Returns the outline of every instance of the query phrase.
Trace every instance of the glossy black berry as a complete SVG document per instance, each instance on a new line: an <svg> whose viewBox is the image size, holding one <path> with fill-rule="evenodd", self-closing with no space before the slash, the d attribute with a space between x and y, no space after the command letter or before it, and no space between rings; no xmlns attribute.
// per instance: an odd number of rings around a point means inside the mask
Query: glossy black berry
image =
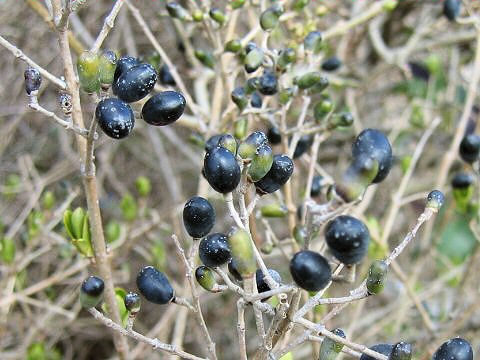
<svg viewBox="0 0 480 360"><path fill-rule="evenodd" d="M313 142L313 136L309 134L301 136L297 143L293 156L294 159L298 158L307 152L310 148Z"/></svg>
<svg viewBox="0 0 480 360"><path fill-rule="evenodd" d="M277 92L278 88L278 84L277 77L273 72L269 71L264 71L264 72L259 78L259 87L258 89L261 94L266 95L273 95Z"/></svg>
<svg viewBox="0 0 480 360"><path fill-rule="evenodd" d="M429 82L428 81L430 77L430 72L426 66L423 63L411 61L412 62L408 62L408 66L411 72L413 77L424 81Z"/></svg>
<svg viewBox="0 0 480 360"><path fill-rule="evenodd" d="M240 182L241 173L240 168L234 155L228 150L222 147L217 147L205 154L204 165L204 171L205 177L213 189L221 193L228 193L234 190Z"/></svg>
<svg viewBox="0 0 480 360"><path fill-rule="evenodd" d="M427 196L427 200L426 207L428 207L438 211L443 205L445 201L445 197L444 195L441 191L437 190L432 190Z"/></svg>
<svg viewBox="0 0 480 360"><path fill-rule="evenodd" d="M238 155L243 159L252 159L254 156L258 148L263 145L267 142L267 138L265 134L261 131L255 131L248 136L240 145L238 149Z"/></svg>
<svg viewBox="0 0 480 360"><path fill-rule="evenodd" d="M130 134L134 127L135 119L133 112L130 106L121 100L116 98L108 98L100 101L97 105L95 112L95 116L99 126L107 136L117 139L123 138Z"/></svg>
<svg viewBox="0 0 480 360"><path fill-rule="evenodd" d="M91 276L84 280L81 286L80 293L80 300L83 307L87 308L91 308L97 306L101 301L104 289L104 284L103 280L95 276Z"/></svg>
<svg viewBox="0 0 480 360"><path fill-rule="evenodd" d="M160 67L158 75L159 81L162 85L167 85L173 86L177 85L170 71L168 65L164 64Z"/></svg>
<svg viewBox="0 0 480 360"><path fill-rule="evenodd" d="M369 349L377 352L386 356L390 355L393 349L393 345L391 344L377 344L370 347L369 348ZM361 354L363 355L360 358L360 360L377 360L372 357L365 354Z"/></svg>
<svg viewBox="0 0 480 360"><path fill-rule="evenodd" d="M164 91L152 96L144 105L142 109L142 118L149 124L157 126L164 126L173 123L181 117L185 109L186 101L183 95L175 91Z"/></svg>
<svg viewBox="0 0 480 360"><path fill-rule="evenodd" d="M464 137L461 141L459 149L459 153L462 159L463 160L468 163L472 163L478 160L480 153L480 136L475 134L471 134Z"/></svg>
<svg viewBox="0 0 480 360"><path fill-rule="evenodd" d="M461 338L457 337L449 340L441 345L437 350L433 356L431 360L473 360L473 351L471 346L469 342Z"/></svg>
<svg viewBox="0 0 480 360"><path fill-rule="evenodd" d="M216 216L215 211L213 207L208 200L198 196L195 196L188 200L183 209L183 219L184 225L189 235L194 238L201 238L205 236L210 232L214 225Z"/></svg>
<svg viewBox="0 0 480 360"><path fill-rule="evenodd" d="M270 290L271 290L265 279L264 275L261 269L256 270L256 279L257 289L258 293L266 292ZM272 269L268 269L268 271L270 275L274 281L280 284L282 280L280 275L276 270Z"/></svg>
<svg viewBox="0 0 480 360"><path fill-rule="evenodd" d="M170 302L174 297L174 291L165 275L152 266L146 266L138 273L136 281L137 286L141 294L149 301L156 304L166 304Z"/></svg>
<svg viewBox="0 0 480 360"><path fill-rule="evenodd" d="M412 353L413 351L411 343L403 342L404 341L397 343L394 345L390 355L389 356L388 360L411 360L412 358Z"/></svg>
<svg viewBox="0 0 480 360"><path fill-rule="evenodd" d="M378 172L372 183L378 183L384 180L387 176L392 166L393 160L392 149L388 139L381 131L374 129L366 129L358 135L352 147L352 153L355 158L361 154L365 154L378 162Z"/></svg>
<svg viewBox="0 0 480 360"><path fill-rule="evenodd" d="M154 87L157 80L157 74L153 66L149 64L140 64L130 68L121 75L113 84L112 89L114 94L127 103L138 101L145 97Z"/></svg>
<svg viewBox="0 0 480 360"><path fill-rule="evenodd" d="M461 0L445 0L443 4L443 13L446 18L450 21L455 21L455 20L458 16L460 14L461 4Z"/></svg>
<svg viewBox="0 0 480 360"><path fill-rule="evenodd" d="M333 71L337 70L341 65L342 64L340 59L338 57L334 56L331 57L323 61L321 66L322 70L330 72Z"/></svg>
<svg viewBox="0 0 480 360"><path fill-rule="evenodd" d="M219 146L219 142L222 138L225 135L223 134L217 134L212 136L206 141L205 146L205 151L208 152Z"/></svg>
<svg viewBox="0 0 480 360"><path fill-rule="evenodd" d="M217 267L222 265L226 263L231 259L231 255L227 237L225 234L219 233L214 233L207 236L201 240L199 247L199 257L203 264L209 267Z"/></svg>
<svg viewBox="0 0 480 360"><path fill-rule="evenodd" d="M325 237L327 245L334 256L343 263L349 265L360 262L367 253L370 237L369 231L363 222L351 216L345 215L341 215L329 222L325 229Z"/></svg>
<svg viewBox="0 0 480 360"><path fill-rule="evenodd" d="M136 58L129 56L124 56L117 60L116 66L114 74L114 83L117 81L122 74L126 73L126 71L135 66L140 64L139 60Z"/></svg>
<svg viewBox="0 0 480 360"><path fill-rule="evenodd" d="M321 193L322 188L324 184L324 179L323 177L319 175L315 175L312 180L310 195L313 198L319 196Z"/></svg>
<svg viewBox="0 0 480 360"><path fill-rule="evenodd" d="M467 188L474 183L475 180L472 174L463 172L458 172L460 173L456 173L451 182L452 188L457 189L463 189Z"/></svg>
<svg viewBox="0 0 480 360"><path fill-rule="evenodd" d="M231 275L238 281L242 281L243 280L242 276L238 270L234 259L230 259L232 260L228 261L228 270Z"/></svg>
<svg viewBox="0 0 480 360"><path fill-rule="evenodd" d="M277 127L273 126L268 129L267 136L268 140L272 145L276 145L281 143L282 138L280 130Z"/></svg>
<svg viewBox="0 0 480 360"><path fill-rule="evenodd" d="M255 183L257 193L262 194L272 193L276 191L288 181L293 173L294 167L293 161L286 155L275 155L273 158L273 163L270 169L266 175L259 181Z"/></svg>
<svg viewBox="0 0 480 360"><path fill-rule="evenodd" d="M304 251L297 252L290 261L290 271L293 279L298 286L308 291L319 291L326 287L331 279L331 268L327 260L321 254L308 250L302 250Z"/></svg>
<svg viewBox="0 0 480 360"><path fill-rule="evenodd" d="M256 91L252 93L250 101L250 105L254 108L260 108L262 107L263 101L261 95Z"/></svg>
<svg viewBox="0 0 480 360"><path fill-rule="evenodd" d="M37 69L31 68L27 68L24 73L25 85L25 89L27 94L30 95L32 91L37 91L40 87L42 80L42 78L40 73Z"/></svg>
<svg viewBox="0 0 480 360"><path fill-rule="evenodd" d="M141 300L140 296L136 293L132 292L130 292L126 294L124 298L124 302L126 309L132 313L136 313L140 310L141 304Z"/></svg>

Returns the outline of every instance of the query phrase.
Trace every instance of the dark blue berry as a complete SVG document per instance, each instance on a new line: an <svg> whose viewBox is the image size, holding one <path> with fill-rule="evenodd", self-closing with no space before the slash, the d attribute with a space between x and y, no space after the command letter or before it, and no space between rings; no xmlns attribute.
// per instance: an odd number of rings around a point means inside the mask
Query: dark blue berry
<svg viewBox="0 0 480 360"><path fill-rule="evenodd" d="M185 109L186 101L183 95L175 91L164 91L152 96L144 105L142 109L142 118L149 124L157 126L163 126L171 124L180 118Z"/></svg>
<svg viewBox="0 0 480 360"><path fill-rule="evenodd" d="M135 66L140 64L139 60L136 58L129 56L124 56L117 60L116 66L114 74L114 83L118 80L120 76L126 72L126 71Z"/></svg>
<svg viewBox="0 0 480 360"><path fill-rule="evenodd" d="M318 196L321 194L321 190L324 184L324 180L322 176L318 175L315 175L312 180L310 195L313 198Z"/></svg>
<svg viewBox="0 0 480 360"><path fill-rule="evenodd" d="M258 89L261 94L266 95L273 95L277 92L278 88L278 84L277 77L272 71L264 71L264 72L259 78L259 85Z"/></svg>
<svg viewBox="0 0 480 360"><path fill-rule="evenodd" d="M329 72L337 70L341 65L342 64L340 59L338 57L334 56L331 57L323 61L321 67L324 71L328 71Z"/></svg>
<svg viewBox="0 0 480 360"><path fill-rule="evenodd" d="M269 128L267 134L268 142L269 140L270 144L275 145L280 144L282 139L280 131L277 127L273 126Z"/></svg>
<svg viewBox="0 0 480 360"><path fill-rule="evenodd" d="M124 303L127 310L133 313L139 312L141 304L141 300L140 296L136 293L132 292L130 292L125 295L124 299Z"/></svg>
<svg viewBox="0 0 480 360"><path fill-rule="evenodd" d="M342 215L329 222L325 229L325 236L326 242L330 250L335 257L344 264L351 265L359 262L363 259L367 252L370 239L369 231L363 222L353 217L346 215Z"/></svg>
<svg viewBox="0 0 480 360"><path fill-rule="evenodd" d="M143 99L153 89L157 80L157 75L153 66L149 64L141 64L132 67L123 73L113 84L112 89L114 94L127 103L133 102Z"/></svg>
<svg viewBox="0 0 480 360"><path fill-rule="evenodd" d="M115 98L108 98L100 101L97 105L95 112L95 116L99 126L107 136L117 139L120 139L126 137L133 130L135 122L135 118L132 110L130 106L119 99Z"/></svg>
<svg viewBox="0 0 480 360"><path fill-rule="evenodd" d="M137 286L141 294L149 301L156 304L166 304L170 302L174 297L174 291L165 275L152 266L146 266L138 273L136 281Z"/></svg>
<svg viewBox="0 0 480 360"><path fill-rule="evenodd" d="M475 180L472 174L468 173L460 172L456 174L455 175L451 182L452 188L457 189L463 189L467 188L474 183Z"/></svg>
<svg viewBox="0 0 480 360"><path fill-rule="evenodd" d="M218 233L214 233L209 235L203 239L200 243L199 248L199 257L203 264L209 267L217 267L222 265L228 262L231 258L230 250L227 237L225 234Z"/></svg>
<svg viewBox="0 0 480 360"><path fill-rule="evenodd" d="M293 279L298 286L308 291L319 291L326 287L331 280L331 268L327 260L321 254L308 250L302 250L294 255L290 262L290 271Z"/></svg>
<svg viewBox="0 0 480 360"><path fill-rule="evenodd" d="M273 163L268 173L259 181L255 183L257 193L262 194L272 193L276 191L288 181L293 173L294 167L293 161L286 155L275 155L273 159Z"/></svg>
<svg viewBox="0 0 480 360"><path fill-rule="evenodd" d="M81 286L80 293L80 301L83 307L87 308L91 308L97 306L101 301L104 289L104 284L103 280L95 276L91 276L84 280Z"/></svg>
<svg viewBox="0 0 480 360"><path fill-rule="evenodd" d="M177 85L167 65L165 64L164 64L160 67L159 71L159 75L158 73L159 80L162 85L168 85L173 86Z"/></svg>
<svg viewBox="0 0 480 360"><path fill-rule="evenodd" d="M393 349L393 345L391 344L377 344L370 347L369 348L369 349L377 352L386 356L390 355ZM377 360L372 357L365 354L361 354L363 355L360 358L360 360Z"/></svg>
<svg viewBox="0 0 480 360"><path fill-rule="evenodd" d="M208 200L198 196L195 196L188 200L183 209L183 219L184 225L189 235L194 238L201 238L205 236L210 232L214 225L216 216L215 211L213 207Z"/></svg>
<svg viewBox="0 0 480 360"><path fill-rule="evenodd" d="M444 194L441 191L437 190L432 190L427 196L427 202L426 206L437 210L444 204L445 198Z"/></svg>
<svg viewBox="0 0 480 360"><path fill-rule="evenodd" d="M205 145L205 151L208 152L219 146L219 143L222 138L225 135L223 134L212 135L206 142Z"/></svg>
<svg viewBox="0 0 480 360"><path fill-rule="evenodd" d="M443 6L443 13L447 18L449 21L453 21L457 18L460 13L461 5L461 1L459 0L445 0Z"/></svg>
<svg viewBox="0 0 480 360"><path fill-rule="evenodd" d="M228 193L234 190L240 182L241 173L240 168L234 155L228 150L222 147L217 147L207 153L204 160L204 173L205 177L213 189L221 193Z"/></svg>
<svg viewBox="0 0 480 360"><path fill-rule="evenodd" d="M37 91L40 87L42 80L42 78L40 73L37 69L31 68L27 68L24 73L25 83L25 89L27 94L30 95L32 91Z"/></svg>
<svg viewBox="0 0 480 360"><path fill-rule="evenodd" d="M256 91L252 93L250 103L253 108L261 108L263 103L263 101L261 95Z"/></svg>
<svg viewBox="0 0 480 360"><path fill-rule="evenodd" d="M470 163L477 161L480 155L480 136L475 134L471 134L464 137L461 142L459 149L459 153L461 157L465 162Z"/></svg>
<svg viewBox="0 0 480 360"><path fill-rule="evenodd" d="M412 76L418 79L428 82L430 76L430 72L427 67L423 64L419 62L410 61L412 62L408 62L408 66L412 74Z"/></svg>
<svg viewBox="0 0 480 360"><path fill-rule="evenodd" d="M295 159L301 156L307 152L310 148L313 142L313 139L312 135L309 134L301 136L297 143L293 156L294 160Z"/></svg>
<svg viewBox="0 0 480 360"><path fill-rule="evenodd" d="M449 340L441 345L438 349L433 355L432 360L473 360L473 351L471 346L469 342L461 338L457 337Z"/></svg>
<svg viewBox="0 0 480 360"><path fill-rule="evenodd" d="M242 281L244 279L238 270L234 259L233 258L229 261L228 262L228 270L231 275L238 281Z"/></svg>
<svg viewBox="0 0 480 360"><path fill-rule="evenodd" d="M256 270L256 279L257 289L258 293L266 292L271 290L265 279L264 275L261 269ZM282 280L280 275L276 270L272 269L268 269L268 271L270 275L273 279L276 282L280 284Z"/></svg>
<svg viewBox="0 0 480 360"><path fill-rule="evenodd" d="M352 153L354 157L364 154L377 161L378 163L378 172L372 183L378 183L384 180L387 176L392 166L393 160L392 149L388 139L381 131L374 129L366 129L358 135L352 147Z"/></svg>

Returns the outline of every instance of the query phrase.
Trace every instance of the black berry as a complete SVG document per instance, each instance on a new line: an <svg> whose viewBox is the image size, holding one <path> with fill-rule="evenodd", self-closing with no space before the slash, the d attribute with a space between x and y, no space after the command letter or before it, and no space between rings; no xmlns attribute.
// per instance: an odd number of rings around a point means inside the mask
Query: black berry
<svg viewBox="0 0 480 360"><path fill-rule="evenodd" d="M293 156L294 160L295 159L301 156L307 152L310 148L313 142L313 136L308 134L306 135L301 136L297 143Z"/></svg>
<svg viewBox="0 0 480 360"><path fill-rule="evenodd" d="M145 97L154 87L157 80L157 75L153 66L149 64L141 64L132 67L123 73L113 84L112 89L114 94L127 103L138 101Z"/></svg>
<svg viewBox="0 0 480 360"><path fill-rule="evenodd" d="M135 120L133 112L130 106L119 99L115 98L108 98L100 101L97 105L95 112L96 119L100 127L107 136L117 139L125 138L134 128Z"/></svg>
<svg viewBox="0 0 480 360"><path fill-rule="evenodd" d="M317 291L321 290L327 286L331 279L331 269L327 260L321 254L308 250L302 250L304 251L297 252L290 261L290 271L293 279L298 286L308 291Z"/></svg>
<svg viewBox="0 0 480 360"><path fill-rule="evenodd" d="M427 67L423 64L418 62L416 62L410 61L412 62L408 62L408 66L412 74L412 76L418 79L428 82L428 81L430 77L430 72Z"/></svg>
<svg viewBox="0 0 480 360"><path fill-rule="evenodd" d="M323 177L319 175L315 175L312 180L310 195L313 198L318 196L321 194L321 190L324 184L324 179Z"/></svg>
<svg viewBox="0 0 480 360"><path fill-rule="evenodd" d="M370 237L369 231L363 222L353 217L345 215L341 215L328 223L325 229L325 238L331 252L341 262L348 265L354 264L360 262L367 253Z"/></svg>
<svg viewBox="0 0 480 360"><path fill-rule="evenodd" d="M441 345L437 350L433 356L431 360L473 360L473 351L471 346L469 342L461 338L457 337L449 340Z"/></svg>
<svg viewBox="0 0 480 360"><path fill-rule="evenodd" d="M141 294L149 301L156 304L166 304L170 302L174 297L174 291L165 275L152 266L146 266L138 273L136 281L137 286Z"/></svg>
<svg viewBox="0 0 480 360"><path fill-rule="evenodd" d="M228 150L222 147L217 147L207 153L204 160L204 173L205 177L213 189L221 193L227 193L232 191L236 188L240 181L241 174L239 166L234 155Z"/></svg>
<svg viewBox="0 0 480 360"><path fill-rule="evenodd" d="M201 240L199 247L199 257L203 264L209 267L217 267L223 265L231 259L230 249L228 244L228 240L226 235L221 233L215 233L209 235Z"/></svg>
<svg viewBox="0 0 480 360"><path fill-rule="evenodd" d="M129 56L124 56L117 60L116 66L114 74L114 83L118 80L120 76L126 72L126 71L135 66L140 64L139 60L133 57Z"/></svg>
<svg viewBox="0 0 480 360"><path fill-rule="evenodd" d="M132 292L130 292L126 294L124 298L124 302L126 309L132 313L137 313L140 309L141 304L141 300L140 296L136 293Z"/></svg>
<svg viewBox="0 0 480 360"><path fill-rule="evenodd" d="M464 137L460 143L459 152L462 159L463 160L468 163L472 163L478 160L480 153L480 136L473 134L471 134Z"/></svg>
<svg viewBox="0 0 480 360"><path fill-rule="evenodd" d="M286 155L275 155L273 158L273 163L270 169L266 175L259 181L255 183L257 193L261 194L272 193L276 191L288 181L293 173L294 167L293 161Z"/></svg>
<svg viewBox="0 0 480 360"><path fill-rule="evenodd" d="M238 270L235 260L233 258L229 261L228 262L228 270L231 275L238 281L242 281L243 280L242 276Z"/></svg>
<svg viewBox="0 0 480 360"><path fill-rule="evenodd" d="M212 135L206 142L205 145L205 151L208 152L219 146L219 143L222 138L225 135L223 134Z"/></svg>
<svg viewBox="0 0 480 360"><path fill-rule="evenodd" d="M378 172L372 183L378 183L384 180L387 176L392 166L393 158L391 146L388 139L381 131L374 129L366 129L358 135L352 147L352 153L355 158L361 154L365 154L378 162Z"/></svg>
<svg viewBox="0 0 480 360"><path fill-rule="evenodd" d="M144 105L142 109L142 117L148 124L159 126L164 126L172 123L179 119L184 112L186 101L183 95L175 91L164 91L152 96Z"/></svg>
<svg viewBox="0 0 480 360"><path fill-rule="evenodd" d="M201 238L207 235L213 227L215 223L215 210L208 200L198 196L193 196L185 205L183 211L183 219L184 225L189 235L194 238Z"/></svg>
<svg viewBox="0 0 480 360"><path fill-rule="evenodd" d="M451 182L452 188L457 189L463 189L467 188L474 183L475 180L472 174L463 172L458 172L460 173L455 174Z"/></svg>
<svg viewBox="0 0 480 360"><path fill-rule="evenodd" d="M256 91L252 93L250 101L250 105L254 108L260 108L262 107L263 101L261 95Z"/></svg>
<svg viewBox="0 0 480 360"><path fill-rule="evenodd" d="M341 65L342 64L340 59L338 57L334 56L331 57L323 61L321 67L324 71L328 71L329 72L337 70Z"/></svg>
<svg viewBox="0 0 480 360"><path fill-rule="evenodd" d="M411 360L412 356L412 345L409 343L403 342L399 342L394 345L390 355L389 356L388 360Z"/></svg>

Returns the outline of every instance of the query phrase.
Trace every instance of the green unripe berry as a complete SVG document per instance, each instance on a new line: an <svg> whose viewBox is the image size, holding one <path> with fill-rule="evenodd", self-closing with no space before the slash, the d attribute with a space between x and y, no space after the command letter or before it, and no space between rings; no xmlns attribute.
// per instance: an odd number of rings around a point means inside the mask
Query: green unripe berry
<svg viewBox="0 0 480 360"><path fill-rule="evenodd" d="M237 150L237 142L235 138L232 135L228 134L224 134L220 139L218 145L225 148L225 149L229 150L232 154L236 154Z"/></svg>
<svg viewBox="0 0 480 360"><path fill-rule="evenodd" d="M342 350L344 345L332 339L325 337L321 345L319 353L319 360L334 360ZM338 328L337 328L332 331L334 334L343 338L346 338L344 331Z"/></svg>
<svg viewBox="0 0 480 360"><path fill-rule="evenodd" d="M314 117L317 122L318 122L324 119L326 115L328 115L333 109L334 105L332 101L328 99L324 99L314 105Z"/></svg>
<svg viewBox="0 0 480 360"><path fill-rule="evenodd" d="M251 50L248 53L245 57L244 62L244 66L247 73L251 73L257 70L263 63L264 58L264 54L262 50L256 47Z"/></svg>
<svg viewBox="0 0 480 360"><path fill-rule="evenodd" d="M263 30L268 31L272 30L278 25L280 16L283 12L283 8L278 4L275 4L263 12L260 17L260 25Z"/></svg>
<svg viewBox="0 0 480 360"><path fill-rule="evenodd" d="M51 191L46 191L43 196L42 199L42 203L43 207L47 210L51 210L55 204L56 201L54 193Z"/></svg>
<svg viewBox="0 0 480 360"><path fill-rule="evenodd" d="M197 268L195 272L195 277L197 281L204 289L208 291L212 291L217 284L212 270L209 268L203 265L202 265L198 267Z"/></svg>
<svg viewBox="0 0 480 360"><path fill-rule="evenodd" d="M258 77L252 77L247 80L245 86L245 91L247 95L249 95L251 94L259 88L259 84L260 82Z"/></svg>
<svg viewBox="0 0 480 360"><path fill-rule="evenodd" d="M335 190L338 195L343 198L344 201L349 202L356 200L365 190L367 186L371 184L373 179L377 176L379 167L378 161L373 159L367 155L358 155L353 161L342 176L342 180L335 185Z"/></svg>
<svg viewBox="0 0 480 360"><path fill-rule="evenodd" d="M342 112L344 113L336 114L329 119L329 127L332 129L339 127L348 127L352 125L354 121L354 119L351 113L347 112Z"/></svg>
<svg viewBox="0 0 480 360"><path fill-rule="evenodd" d="M171 17L184 21L184 20L188 20L190 16L187 10L178 3L176 2L170 2L166 4L166 7L167 11Z"/></svg>
<svg viewBox="0 0 480 360"><path fill-rule="evenodd" d="M255 155L259 147L267 142L267 137L263 132L259 131L255 131L248 136L240 145L238 149L238 154L242 159L247 160L252 160Z"/></svg>
<svg viewBox="0 0 480 360"><path fill-rule="evenodd" d="M283 105L287 104L292 98L294 94L294 89L292 88L286 88L279 91L278 98L279 102Z"/></svg>
<svg viewBox="0 0 480 360"><path fill-rule="evenodd" d="M296 242L301 246L303 246L305 243L307 236L307 230L305 226L298 225L294 227L293 232L293 236Z"/></svg>
<svg viewBox="0 0 480 360"><path fill-rule="evenodd" d="M243 7L243 4L244 6L246 0L232 0L230 4L232 8L233 9L237 9Z"/></svg>
<svg viewBox="0 0 480 360"><path fill-rule="evenodd" d="M245 90L243 87L237 87L232 91L231 96L232 101L236 104L240 111L244 110L248 104L248 99L246 95Z"/></svg>
<svg viewBox="0 0 480 360"><path fill-rule="evenodd" d="M310 72L303 75L296 79L296 85L301 89L307 89L312 87L318 83L319 83L322 78L322 74L317 71L313 71L315 72Z"/></svg>
<svg viewBox="0 0 480 360"><path fill-rule="evenodd" d="M109 50L104 52L100 55L99 62L99 81L102 86L110 85L113 83L117 60L117 57L114 51Z"/></svg>
<svg viewBox="0 0 480 360"><path fill-rule="evenodd" d="M248 177L251 182L256 182L262 179L268 172L271 168L273 163L273 152L271 148L268 144L264 143L258 147L253 157L250 165L248 171Z"/></svg>
<svg viewBox="0 0 480 360"><path fill-rule="evenodd" d="M241 51L242 47L240 40L236 39L235 39L228 41L225 45L224 49L228 52L237 53L240 51Z"/></svg>
<svg viewBox="0 0 480 360"><path fill-rule="evenodd" d="M143 176L139 176L135 181L136 190L141 197L145 197L149 195L151 191L151 183L149 179L147 177Z"/></svg>
<svg viewBox="0 0 480 360"><path fill-rule="evenodd" d="M323 76L320 79L310 90L311 93L316 93L314 94L322 93L329 85L329 81L327 77Z"/></svg>
<svg viewBox="0 0 480 360"><path fill-rule="evenodd" d="M215 68L215 58L212 53L204 51L205 50L195 50L194 53L195 56L203 65L213 69Z"/></svg>
<svg viewBox="0 0 480 360"><path fill-rule="evenodd" d="M236 268L239 274L244 278L251 277L256 271L256 264L252 242L249 233L242 229L233 228L228 235L228 242L230 249L233 261L235 262Z"/></svg>
<svg viewBox="0 0 480 360"><path fill-rule="evenodd" d="M104 284L103 280L95 276L91 276L84 280L81 286L80 293L80 302L84 308L92 308L96 306L101 302L103 295L104 288Z"/></svg>
<svg viewBox="0 0 480 360"><path fill-rule="evenodd" d="M385 284L387 276L388 271L388 267L384 260L375 260L371 265L368 271L368 275L366 284L367 288L369 294L378 294L383 291Z"/></svg>
<svg viewBox="0 0 480 360"><path fill-rule="evenodd" d="M297 58L296 51L292 48L288 48L280 52L277 62L277 69L282 71L285 70L288 65L295 62Z"/></svg>
<svg viewBox="0 0 480 360"><path fill-rule="evenodd" d="M210 17L221 26L225 23L226 19L226 17L225 15L220 9L216 8L211 8L209 12Z"/></svg>
<svg viewBox="0 0 480 360"><path fill-rule="evenodd" d="M83 90L88 93L93 93L99 90L100 88L99 70L100 60L98 55L85 50L79 57L77 61L77 68L79 79L80 85Z"/></svg>
<svg viewBox="0 0 480 360"><path fill-rule="evenodd" d="M280 218L285 217L288 213L288 209L285 205L278 203L274 203L266 205L265 205L261 207L261 213L263 217L268 218Z"/></svg>
<svg viewBox="0 0 480 360"><path fill-rule="evenodd" d="M196 22L202 22L204 19L204 14L201 10L197 9L198 10L194 10L194 12L192 14L192 19Z"/></svg>
<svg viewBox="0 0 480 360"><path fill-rule="evenodd" d="M238 120L237 120L234 125L234 136L238 139L243 139L246 135L248 128L248 122L247 118L242 118Z"/></svg>

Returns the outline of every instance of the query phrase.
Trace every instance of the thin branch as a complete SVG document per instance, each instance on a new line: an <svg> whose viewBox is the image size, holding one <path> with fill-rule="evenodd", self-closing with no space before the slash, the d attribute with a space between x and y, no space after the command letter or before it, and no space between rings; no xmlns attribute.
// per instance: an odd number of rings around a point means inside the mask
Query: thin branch
<svg viewBox="0 0 480 360"><path fill-rule="evenodd" d="M120 10L124 3L124 0L116 0L115 4L109 14L105 19L104 23L101 30L96 39L90 51L93 53L97 53L111 30L113 29L115 20Z"/></svg>

